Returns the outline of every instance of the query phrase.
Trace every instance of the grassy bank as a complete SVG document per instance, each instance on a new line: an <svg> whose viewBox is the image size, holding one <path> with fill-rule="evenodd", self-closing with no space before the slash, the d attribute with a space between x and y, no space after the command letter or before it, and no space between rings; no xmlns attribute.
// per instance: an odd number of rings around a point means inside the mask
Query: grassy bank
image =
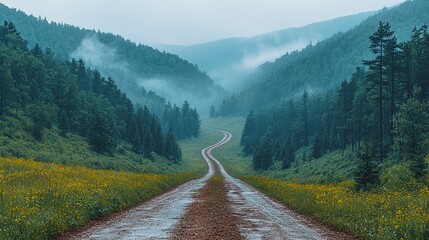
<svg viewBox="0 0 429 240"><path fill-rule="evenodd" d="M118 144L117 150L113 156L98 154L92 150L83 137L69 133L65 135L61 135L57 129L44 130L44 135L42 141L35 141L27 132L20 130L15 131L10 135L0 135L0 156L4 157L11 156L26 159L33 159L37 161L48 163L59 163L74 166L83 166L95 169L112 170L164 174L162 173L182 172L190 170L180 165L174 164L167 160L154 154L151 159L146 158L131 151L131 146L122 142Z"/></svg>
<svg viewBox="0 0 429 240"><path fill-rule="evenodd" d="M0 239L45 239L73 227L78 226L93 218L101 217L126 207L132 206L149 199L175 186L194 178L194 174L151 175L142 173L132 173L103 170L95 170L82 167L74 167L51 163L42 163L29 160L4 158L0 158Z"/></svg>
<svg viewBox="0 0 429 240"><path fill-rule="evenodd" d="M351 182L341 184L340 186L301 184L286 182L272 179L265 177L245 177L243 180L265 193L304 214L312 216L324 223L335 227L340 230L348 232L366 239L410 239L421 240L429 238L429 188L425 187L418 191L414 192L402 191L398 192L356 193L351 190Z"/></svg>

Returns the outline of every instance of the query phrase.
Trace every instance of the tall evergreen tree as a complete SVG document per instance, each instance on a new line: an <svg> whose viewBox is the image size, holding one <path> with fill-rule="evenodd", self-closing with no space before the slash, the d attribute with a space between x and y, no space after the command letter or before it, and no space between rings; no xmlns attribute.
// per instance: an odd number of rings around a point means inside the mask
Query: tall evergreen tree
<svg viewBox="0 0 429 240"><path fill-rule="evenodd" d="M323 152L322 147L322 143L320 137L321 136L316 136L315 140L312 147L312 156L314 159L318 159L322 156Z"/></svg>
<svg viewBox="0 0 429 240"><path fill-rule="evenodd" d="M379 22L379 26L377 31L372 35L370 36L371 44L370 49L376 56L374 60L367 60L362 62L369 67L370 73L368 77L372 84L372 88L375 89L376 95L375 99L376 99L378 107L378 135L379 158L381 162L384 156L384 152L383 148L384 142L384 131L383 127L384 123L384 111L383 107L384 91L386 83L385 74L385 61L386 47L392 39L393 35L389 23Z"/></svg>
<svg viewBox="0 0 429 240"><path fill-rule="evenodd" d="M265 136L261 138L261 139L255 150L252 163L253 163L253 168L257 170L262 169L260 170L265 170L269 168L272 164L273 154L273 147L271 127L270 126Z"/></svg>
<svg viewBox="0 0 429 240"><path fill-rule="evenodd" d="M211 105L210 107L209 114L210 118L215 118L216 116L216 110L214 105Z"/></svg>
<svg viewBox="0 0 429 240"><path fill-rule="evenodd" d="M0 66L0 117L2 116L4 111L6 107L9 103L13 93L14 92L13 87L13 79L11 75L10 69L6 62L3 60L1 61L3 62Z"/></svg>
<svg viewBox="0 0 429 240"><path fill-rule="evenodd" d="M309 134L308 115L308 100L309 96L307 91L305 89L302 97L303 111L302 109L303 124L304 130L303 128L304 136L304 146L308 146L309 142Z"/></svg>
<svg viewBox="0 0 429 240"><path fill-rule="evenodd" d="M106 117L101 113L95 113L89 131L89 135L88 137L91 148L95 151L99 153L113 155L116 145L117 144L112 130L110 126Z"/></svg>
<svg viewBox="0 0 429 240"><path fill-rule="evenodd" d="M295 161L295 151L292 142L291 138L289 137L285 142L281 150L279 157L282 163L282 169L287 169L291 167L291 163Z"/></svg>
<svg viewBox="0 0 429 240"><path fill-rule="evenodd" d="M255 147L256 147L256 143L255 138L256 138L255 133L256 128L255 130L254 115L252 110L247 117L245 123L242 133L240 141L240 145L243 146L243 152L245 156L247 156L252 153Z"/></svg>
<svg viewBox="0 0 429 240"><path fill-rule="evenodd" d="M348 125L349 121L349 112L351 111L351 107L349 101L349 83L345 80L343 81L342 81L340 89L338 91L338 107L340 111L340 118L341 116L340 124L339 128L341 129L342 155L343 154L346 147L349 142L349 138L350 130Z"/></svg>
<svg viewBox="0 0 429 240"><path fill-rule="evenodd" d="M399 50L400 46L397 42L397 38L393 36L394 37L389 38L385 47L386 69L387 80L389 88L389 126L388 130L389 134L390 145L393 146L394 142L393 123L393 117L396 112L396 102L398 90L399 80L399 74L398 74L400 66L399 67L400 55Z"/></svg>
<svg viewBox="0 0 429 240"><path fill-rule="evenodd" d="M166 158L176 163L181 161L181 153L180 148L179 148L175 137L172 128L169 128L169 129L166 135L164 145L164 156L168 157Z"/></svg>

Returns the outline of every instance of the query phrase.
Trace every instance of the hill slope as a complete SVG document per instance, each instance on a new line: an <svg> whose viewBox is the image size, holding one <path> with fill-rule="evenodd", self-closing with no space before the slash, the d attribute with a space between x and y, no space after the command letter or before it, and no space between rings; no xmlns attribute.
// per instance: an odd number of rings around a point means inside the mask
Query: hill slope
<svg viewBox="0 0 429 240"><path fill-rule="evenodd" d="M406 2L391 9L384 9L377 14L369 18L353 29L344 33L337 34L332 37L313 46L311 45L300 51L285 55L273 63L268 63L261 66L258 71L260 82L250 87L224 104L225 109L239 109L242 113L246 113L251 109L257 110L276 105L287 99L300 96L305 88L311 94L322 93L339 85L342 80L349 78L357 66L362 65L362 59L370 59L369 42L369 37L377 28L380 21L389 22L400 42L409 39L411 31L415 26L419 27L429 22L429 2L424 0L415 0Z"/></svg>
<svg viewBox="0 0 429 240"><path fill-rule="evenodd" d="M22 36L28 41L30 49L37 43L43 48L51 48L61 59L66 60L70 58L81 58L87 62L89 66L99 69L103 75L112 76L117 82L119 87L126 92L134 101L139 102L141 93L134 90L140 86L144 86L148 90L162 90L161 94L169 100L175 103L181 103L187 99L192 101L191 96L208 98L223 91L219 88L214 86L212 79L206 74L200 71L198 67L180 58L176 55L165 53L141 44L136 44L117 35L91 30L82 29L65 24L50 23L45 19L29 16L24 13L0 4L0 21L12 21L20 31ZM162 89L160 85L167 85Z"/></svg>
<svg viewBox="0 0 429 240"><path fill-rule="evenodd" d="M243 84L248 82L248 78L255 68L267 61L272 61L284 54L284 53L304 48L311 42L317 42L325 39L339 32L346 31L354 27L370 16L375 12L368 12L355 15L337 18L332 20L312 24L302 27L285 29L248 38L232 38L190 46L159 46L160 49L177 54L181 57L197 64L201 69L205 71L218 83L226 88L235 90Z"/></svg>

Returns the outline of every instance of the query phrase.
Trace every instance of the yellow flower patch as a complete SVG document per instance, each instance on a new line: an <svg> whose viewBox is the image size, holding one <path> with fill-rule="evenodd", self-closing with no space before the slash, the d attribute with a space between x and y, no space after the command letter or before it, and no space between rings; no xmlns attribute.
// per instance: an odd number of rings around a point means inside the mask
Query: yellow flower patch
<svg viewBox="0 0 429 240"><path fill-rule="evenodd" d="M42 163L30 160L4 158L0 158L0 239L45 239L73 227L81 225L90 219L104 216L113 212L139 203L163 192L174 186L192 179L194 176L190 174L158 175L109 171L105 170L94 170L83 167L76 167Z"/></svg>

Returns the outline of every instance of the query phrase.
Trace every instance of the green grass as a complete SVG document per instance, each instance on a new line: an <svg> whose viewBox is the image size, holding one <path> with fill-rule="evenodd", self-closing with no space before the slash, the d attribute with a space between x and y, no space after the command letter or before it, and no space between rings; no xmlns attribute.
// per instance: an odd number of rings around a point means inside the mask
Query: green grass
<svg viewBox="0 0 429 240"><path fill-rule="evenodd" d="M131 146L121 143L118 147L114 156L105 156L91 151L90 147L83 137L73 134L68 134L62 137L55 128L50 130L45 130L42 141L36 141L30 136L24 132L18 132L12 137L2 135L0 138L0 153L2 157L9 156L28 159L33 159L42 162L59 163L69 165L76 165L83 166L95 169L101 169L150 173L170 173L183 172L187 169L181 166L178 166L170 162L165 159L154 154L152 159L147 159L140 155L135 154L130 150Z"/></svg>
<svg viewBox="0 0 429 240"><path fill-rule="evenodd" d="M297 155L295 163L293 163L291 169L281 169L281 163L279 162L274 166L264 173L264 175L277 179L293 182L304 183L317 183L321 184L328 183L338 183L353 178L353 174L356 164L356 153L348 150L343 154L339 151L334 151L325 155L321 159L302 160L302 153Z"/></svg>
<svg viewBox="0 0 429 240"><path fill-rule="evenodd" d="M215 134L209 135L210 131L203 131L201 135L198 139L189 139L179 142L182 149L183 157L183 161L179 164L175 164L153 153L152 159L148 159L131 151L131 146L120 142L113 157L109 156L98 154L90 149L90 147L83 137L73 134L69 134L62 136L57 129L45 130L41 141L36 141L17 123L13 128L13 131L9 131L12 127L8 127L0 126L2 129L0 136L0 156L6 157L7 156L28 159L33 159L40 162L53 163L59 163L69 165L85 166L94 169L99 169L161 174L170 173L193 173L199 176L203 175L207 169L205 162L202 160L200 152L202 148L219 140L220 134Z"/></svg>
<svg viewBox="0 0 429 240"><path fill-rule="evenodd" d="M310 149L302 149L297 152L296 160L290 169L285 170L281 168L281 162L275 162L271 168L266 171L256 171L251 167L252 157L243 157L242 148L240 144L241 133L246 119L237 117L235 118L219 118L204 120L202 126L206 131L214 129L222 129L231 132L233 136L232 140L223 146L214 150L213 153L224 166L229 173L236 177L251 176L257 175L262 176L268 176L277 179L302 183L327 183L340 182L352 178L356 160L355 153L349 150L345 151L344 155L339 151L335 151L325 155L322 158L314 160L303 160L304 151L308 157Z"/></svg>
<svg viewBox="0 0 429 240"><path fill-rule="evenodd" d="M217 142L221 140L222 134L219 132L211 130L212 129L203 128L199 137L197 138L192 138L184 140L179 141L179 144L182 150L182 154L183 162L184 163L180 164L181 171L198 173L200 177L206 173L208 168L205 162L202 157L201 152L202 149Z"/></svg>
<svg viewBox="0 0 429 240"><path fill-rule="evenodd" d="M208 119L202 122L202 126L203 130L213 132L210 134L215 134L219 136L218 139L220 139L224 135L215 129L226 130L232 134L232 139L227 143L221 147L217 148L213 151L213 155L220 161L228 172L232 175L236 177L241 177L249 175L255 175L256 173L251 166L252 157L243 157L242 151L242 147L240 145L241 132L244 125L245 119L238 117L233 118L220 118Z"/></svg>

